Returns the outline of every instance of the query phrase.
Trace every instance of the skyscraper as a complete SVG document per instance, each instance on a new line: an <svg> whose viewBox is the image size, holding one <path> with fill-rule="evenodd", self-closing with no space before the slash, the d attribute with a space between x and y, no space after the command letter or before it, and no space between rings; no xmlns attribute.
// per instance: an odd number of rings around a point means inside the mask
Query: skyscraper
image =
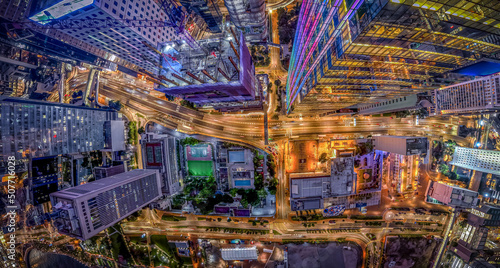
<svg viewBox="0 0 500 268"><path fill-rule="evenodd" d="M498 12L487 5L472 3L465 8L461 2L437 1L413 1L387 0L365 1L361 0L347 1L342 0L328 1L307 0L302 2L289 69L287 84L287 112L291 111L294 105L294 112L315 114L347 107L360 103L374 103L382 99L393 99L429 90L455 82L456 78L448 73L452 71L464 75L486 75L500 71L498 62L484 57L497 57L500 50L498 43L499 36L495 30L499 23L494 18Z"/></svg>
<svg viewBox="0 0 500 268"><path fill-rule="evenodd" d="M178 156L176 146L178 146L176 138L168 135L159 135L151 133L147 133L145 138L141 139L141 142L143 165L145 169L159 170L162 181L162 192L170 196L176 194L181 190L181 186L180 182L182 178L182 173L179 167L180 163L177 162Z"/></svg>
<svg viewBox="0 0 500 268"><path fill-rule="evenodd" d="M103 230L115 224L158 198L162 195L160 178L158 172L154 170L143 170L138 169L123 173L78 186L53 193L50 196L55 215L53 218L55 227L62 233L85 241Z"/></svg>
<svg viewBox="0 0 500 268"><path fill-rule="evenodd" d="M477 251L482 251L485 247L490 227L498 227L500 224L500 207L488 204L484 204L480 207L471 209L463 228L458 233L460 236L457 245L453 248L450 249L465 262L469 262L477 256Z"/></svg>
<svg viewBox="0 0 500 268"><path fill-rule="evenodd" d="M229 13L231 20L236 27L244 34L245 38L248 42L261 42L267 35L267 23L265 6L266 4L264 0L225 0L224 3Z"/></svg>
<svg viewBox="0 0 500 268"><path fill-rule="evenodd" d="M500 175L500 151L492 150L476 149L456 146L453 158L450 164L460 167L464 168L493 174Z"/></svg>
<svg viewBox="0 0 500 268"><path fill-rule="evenodd" d="M211 106L217 109L222 102L246 102L255 100L256 93L261 91L260 85L255 76L255 68L248 48L242 34L234 37L225 27L222 38L198 40L201 49L194 49L177 42L166 43L162 50L164 55L162 75L161 79L172 85L168 87L160 86L158 90L170 96L178 96L199 106Z"/></svg>
<svg viewBox="0 0 500 268"><path fill-rule="evenodd" d="M190 0L178 0L186 9L191 10L203 18L207 25L209 29L212 33L221 33L222 16L219 9L217 1L211 0L192 1Z"/></svg>
<svg viewBox="0 0 500 268"><path fill-rule="evenodd" d="M51 156L106 149L105 121L117 120L117 113L114 111L90 108L66 104L46 102L15 98L0 98L0 139L0 160L7 161L8 156L14 156L18 159L27 158L29 154L33 157Z"/></svg>
<svg viewBox="0 0 500 268"><path fill-rule="evenodd" d="M397 154L402 155L422 155L427 153L428 149L428 141L426 137L397 136L375 136L374 139L374 143L375 149L383 151Z"/></svg>
<svg viewBox="0 0 500 268"><path fill-rule="evenodd" d="M485 111L500 108L500 75L494 75L485 77L437 89L434 90L434 102L436 114L453 114L477 112Z"/></svg>
<svg viewBox="0 0 500 268"><path fill-rule="evenodd" d="M121 20L126 19L133 21L142 21L146 20L155 21L165 20L167 16L162 7L153 0L142 1L92 0L79 1L81 2L59 1L37 1L34 5L33 13L30 17L30 20L44 24L50 19L62 20L67 19L73 20L98 19L109 20L122 25L121 27L88 27L61 29L59 31L76 38L75 42L82 41L89 44L98 49L96 53L102 49L110 54L103 57L112 61L118 56L123 59L153 73L158 73L158 64L160 56L152 51L149 46L157 48L160 43L180 39L174 27L134 27Z"/></svg>
<svg viewBox="0 0 500 268"><path fill-rule="evenodd" d="M393 112L415 110L425 108L432 108L432 97L428 94L416 94L393 99L385 100L373 103L362 104L358 105L358 113L364 115L368 115L372 114Z"/></svg>

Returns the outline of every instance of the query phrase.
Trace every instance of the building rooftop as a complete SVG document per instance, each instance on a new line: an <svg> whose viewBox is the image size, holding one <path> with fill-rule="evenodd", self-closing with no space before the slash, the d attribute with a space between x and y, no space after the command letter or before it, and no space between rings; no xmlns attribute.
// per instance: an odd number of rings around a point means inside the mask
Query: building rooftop
<svg viewBox="0 0 500 268"><path fill-rule="evenodd" d="M142 177L154 174L158 171L154 170L140 169L136 169L131 171L119 174L105 178L85 184L59 191L51 194L53 196L64 198L68 198L73 199L77 198L81 196L87 195L92 192L99 191L105 191L113 188L117 186L125 183L125 181L137 178L138 176L142 176Z"/></svg>
<svg viewBox="0 0 500 268"><path fill-rule="evenodd" d="M255 247L241 248L225 248L221 249L221 251L222 259L227 261L246 260L256 260L258 257L258 251L256 247L254 246Z"/></svg>
<svg viewBox="0 0 500 268"><path fill-rule="evenodd" d="M475 170L496 175L500 175L500 151L492 150L477 149L457 146L455 149L453 156L453 160L449 164L468 169Z"/></svg>
<svg viewBox="0 0 500 268"><path fill-rule="evenodd" d="M326 197L347 195L354 194L356 191L355 183L356 185L356 174L354 171L354 157L340 157L332 160L331 171L331 175L330 184L326 184L330 187L330 191L325 191Z"/></svg>
<svg viewBox="0 0 500 268"><path fill-rule="evenodd" d="M455 186L445 184L433 181L428 185L427 195L443 204L450 206L457 207L467 207L469 208L477 206L478 202L478 193L470 190Z"/></svg>
<svg viewBox="0 0 500 268"><path fill-rule="evenodd" d="M163 56L162 61L163 68L160 77L168 86L160 86L158 90L168 95L179 96L198 105L209 105L213 103L255 100L256 93L260 87L255 78L255 70L251 56L242 34L238 37L225 30L215 38L198 40L199 48L193 48L179 41L167 43L162 49Z"/></svg>
<svg viewBox="0 0 500 268"><path fill-rule="evenodd" d="M323 184L328 182L330 179L330 177L319 177L315 178L291 179L291 198L298 199L304 198L319 197L321 198L323 195Z"/></svg>

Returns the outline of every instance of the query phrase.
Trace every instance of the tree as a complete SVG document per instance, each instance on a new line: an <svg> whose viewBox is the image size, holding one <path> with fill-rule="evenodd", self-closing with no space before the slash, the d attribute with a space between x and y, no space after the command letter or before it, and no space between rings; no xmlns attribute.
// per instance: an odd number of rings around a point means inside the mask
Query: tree
<svg viewBox="0 0 500 268"><path fill-rule="evenodd" d="M273 120L279 120L279 115L278 114L274 114L272 117Z"/></svg>
<svg viewBox="0 0 500 268"><path fill-rule="evenodd" d="M200 143L200 140L198 140L194 138L190 137L187 137L185 138L180 141L181 145L185 146L186 145L196 145Z"/></svg>
<svg viewBox="0 0 500 268"><path fill-rule="evenodd" d="M230 195L233 197L235 197L238 191L238 188L232 188L230 191Z"/></svg>
<svg viewBox="0 0 500 268"><path fill-rule="evenodd" d="M221 200L222 202L227 203L233 203L234 201L234 200L230 195L226 194L224 194L223 196L222 194ZM216 195L219 196L221 195Z"/></svg>
<svg viewBox="0 0 500 268"><path fill-rule="evenodd" d="M278 79L274 81L274 84L277 86L275 87L279 87L281 85L281 81Z"/></svg>
<svg viewBox="0 0 500 268"><path fill-rule="evenodd" d="M179 194L177 195L173 198L172 203L175 206L182 206L184 204L185 200L185 198L183 194Z"/></svg>
<svg viewBox="0 0 500 268"><path fill-rule="evenodd" d="M273 178L270 182L269 186L268 187L269 193L272 195L276 195L277 187L278 183L278 179L277 178Z"/></svg>
<svg viewBox="0 0 500 268"><path fill-rule="evenodd" d="M144 126L141 126L138 131L139 134L141 134L145 133L145 129Z"/></svg>
<svg viewBox="0 0 500 268"><path fill-rule="evenodd" d="M112 109L117 110L115 111L120 111L123 107L123 106L119 100L118 101L114 101L112 100L108 102L108 106Z"/></svg>
<svg viewBox="0 0 500 268"><path fill-rule="evenodd" d="M458 177L457 173L453 172L449 172L447 176L450 180L457 180L458 178Z"/></svg>
<svg viewBox="0 0 500 268"><path fill-rule="evenodd" d="M194 110L198 110L195 105L195 104L189 101L183 100L181 100L180 105Z"/></svg>
<svg viewBox="0 0 500 268"><path fill-rule="evenodd" d="M438 168L438 171L444 175L447 175L449 173L449 169L448 165L444 164L440 164Z"/></svg>
<svg viewBox="0 0 500 268"><path fill-rule="evenodd" d="M246 199L242 199L241 198L240 203L244 208L247 208L249 203L248 202Z"/></svg>
<svg viewBox="0 0 500 268"><path fill-rule="evenodd" d="M260 199L263 199L267 197L267 192L265 188L261 188L263 189L258 190L258 192L257 192Z"/></svg>
<svg viewBox="0 0 500 268"><path fill-rule="evenodd" d="M134 145L136 145L138 142L137 126L137 122L133 121L130 121L128 127L129 128L128 135L128 143Z"/></svg>
<svg viewBox="0 0 500 268"><path fill-rule="evenodd" d="M328 160L328 156L326 152L325 152L321 154L319 158L319 162L324 163L326 163Z"/></svg>
<svg viewBox="0 0 500 268"><path fill-rule="evenodd" d="M256 190L259 190L263 188L263 176L260 174L256 172L255 171L254 186Z"/></svg>

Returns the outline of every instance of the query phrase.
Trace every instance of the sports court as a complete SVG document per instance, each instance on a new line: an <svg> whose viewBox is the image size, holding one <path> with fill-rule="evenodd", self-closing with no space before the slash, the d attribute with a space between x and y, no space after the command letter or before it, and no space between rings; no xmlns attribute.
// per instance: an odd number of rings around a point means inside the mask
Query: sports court
<svg viewBox="0 0 500 268"><path fill-rule="evenodd" d="M190 173L194 176L208 176L212 175L212 161L202 161L190 160L192 161L188 161L188 169Z"/></svg>
<svg viewBox="0 0 500 268"><path fill-rule="evenodd" d="M211 161L212 159L212 152L211 148L212 147L207 144L201 144L199 145L191 146L186 146L187 158L188 161L194 160L197 161Z"/></svg>
<svg viewBox="0 0 500 268"><path fill-rule="evenodd" d="M245 163L245 151L243 150L236 150L232 151L228 151L229 158L229 162L232 163Z"/></svg>

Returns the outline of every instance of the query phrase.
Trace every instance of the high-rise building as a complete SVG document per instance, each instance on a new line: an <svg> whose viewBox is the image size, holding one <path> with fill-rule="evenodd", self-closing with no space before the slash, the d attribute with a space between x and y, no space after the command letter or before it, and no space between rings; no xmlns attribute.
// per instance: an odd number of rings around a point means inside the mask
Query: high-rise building
<svg viewBox="0 0 500 268"><path fill-rule="evenodd" d="M163 66L161 79L172 86L160 86L158 90L163 92L167 95L180 97L203 108L208 106L218 109L218 105L224 102L254 102L257 92L261 92L260 85L255 76L255 68L248 48L242 34L238 37L233 35L225 28L222 34L224 38L220 38L199 40L200 49L194 49L179 42L167 43L161 52L165 55L163 62Z"/></svg>
<svg viewBox="0 0 500 268"><path fill-rule="evenodd" d="M429 145L426 137L397 136L375 136L374 139L374 145L375 149L391 153L402 155L418 155L427 154L428 149Z"/></svg>
<svg viewBox="0 0 500 268"><path fill-rule="evenodd" d="M497 20L493 19L497 13L495 9L480 3L472 3L464 9L463 3L438 0L433 2L388 0L365 1L361 0L347 1L309 1L303 1L299 16L286 87L287 91L286 102L288 113L292 111L303 114L308 113L316 114L340 109L360 103L375 103L384 100L403 97L454 83L459 75L486 75L498 72L500 65L494 61L485 60L485 57L498 57L500 49L498 44L499 36L495 29L499 26ZM455 77L449 74L450 70L459 73Z"/></svg>
<svg viewBox="0 0 500 268"><path fill-rule="evenodd" d="M95 179L97 180L101 179L115 175L126 172L126 168L124 164L122 164L118 165L105 167L95 167L93 171Z"/></svg>
<svg viewBox="0 0 500 268"><path fill-rule="evenodd" d="M428 108L432 106L431 96L427 95L415 94L413 95L405 96L393 99L386 100L382 100L374 103L370 103L362 104L358 105L358 114L365 115L403 111L415 110L424 108Z"/></svg>
<svg viewBox="0 0 500 268"><path fill-rule="evenodd" d="M219 9L217 1L211 0L202 0L198 1L184 0L178 0L186 9L194 12L198 15L203 18L207 25L209 30L213 33L221 33L222 15Z"/></svg>
<svg viewBox="0 0 500 268"><path fill-rule="evenodd" d="M453 158L450 164L460 167L464 168L497 175L500 175L500 151L492 150L476 149L456 146Z"/></svg>
<svg viewBox="0 0 500 268"><path fill-rule="evenodd" d="M481 112L500 108L500 75L494 75L485 77L437 89L434 90L434 102L436 114L455 114L464 113Z"/></svg>
<svg viewBox="0 0 500 268"><path fill-rule="evenodd" d="M179 165L178 160L177 147L178 145L175 137L168 135L162 135L150 133L147 133L141 141L143 165L144 169L155 169L159 171L162 181L161 185L163 193L169 196L177 194L181 189L181 181L183 177Z"/></svg>
<svg viewBox="0 0 500 268"><path fill-rule="evenodd" d="M0 159L7 161L7 157L14 156L18 159L33 157L40 157L107 149L106 141L105 122L117 119L118 114L114 111L98 109L59 103L54 103L15 98L0 98L0 139Z"/></svg>
<svg viewBox="0 0 500 268"><path fill-rule="evenodd" d="M162 195L160 177L158 171L137 169L129 172L123 173L99 180L53 193L50 196L55 215L53 218L55 227L63 234L71 236L85 241L103 230L113 225L157 199Z"/></svg>
<svg viewBox="0 0 500 268"><path fill-rule="evenodd" d="M460 236L457 245L450 250L453 252L465 262L469 262L477 256L476 252L481 251L485 248L487 238L490 227L496 227L500 226L500 207L487 204L484 204L480 207L471 209L464 227L459 232Z"/></svg>
<svg viewBox="0 0 500 268"><path fill-rule="evenodd" d="M30 3L33 1L27 0L5 0L0 2L0 17L10 21L19 21L23 19L28 11L30 6Z"/></svg>
<svg viewBox="0 0 500 268"><path fill-rule="evenodd" d="M426 194L427 198L427 202L441 204L453 207L470 208L476 207L479 203L478 192L472 191L471 190L455 186L441 183L433 181L430 181L427 188Z"/></svg>
<svg viewBox="0 0 500 268"><path fill-rule="evenodd" d="M245 38L248 42L262 42L267 36L267 31L266 4L264 0L225 0L224 3L227 9L233 24L244 34Z"/></svg>
<svg viewBox="0 0 500 268"><path fill-rule="evenodd" d="M376 136L374 139L374 148L379 151L390 153L386 161L386 165L388 173L388 178L391 182L390 192L395 192L399 194L409 193L410 194L417 189L419 173L419 165L422 161L423 156L425 162L429 145L426 137L387 136Z"/></svg>
<svg viewBox="0 0 500 268"><path fill-rule="evenodd" d="M123 26L117 27L89 27L61 29L59 31L76 38L75 42L82 41L108 53L102 57L114 61L118 57L157 75L160 55L152 51L150 47L158 48L159 44L181 38L173 27L135 27L120 20L128 19L132 21L142 21L146 20L155 21L166 20L167 16L161 5L152 0L143 1L93 0L87 0L73 3L69 1L40 1L35 1L30 20L46 25L48 19L66 20L95 19L111 20Z"/></svg>

